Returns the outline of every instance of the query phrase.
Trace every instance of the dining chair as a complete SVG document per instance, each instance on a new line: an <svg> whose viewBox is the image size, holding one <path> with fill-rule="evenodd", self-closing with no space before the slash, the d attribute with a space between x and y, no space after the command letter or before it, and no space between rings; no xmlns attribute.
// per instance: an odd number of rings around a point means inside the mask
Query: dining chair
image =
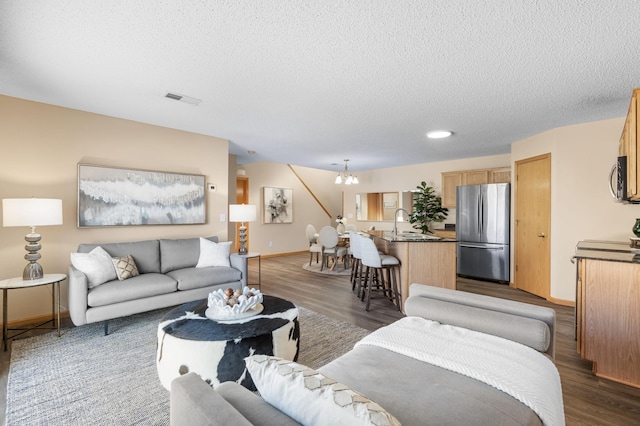
<svg viewBox="0 0 640 426"><path fill-rule="evenodd" d="M366 304L365 309L369 312L370 305L371 293L375 290L379 290L385 298L390 300L401 310L399 289L400 287L400 276L399 272L400 262L396 257L385 254L380 254L373 240L368 238L361 238L358 241L362 265L366 268L364 273L367 279L363 281L364 286L363 295L366 299Z"/></svg>
<svg viewBox="0 0 640 426"><path fill-rule="evenodd" d="M330 226L325 226L319 230L319 243L322 247L322 260L321 269L322 271L326 263L328 267L328 261L331 257L333 259L333 263L332 268L333 270L341 257L345 263L345 258L347 254L347 247L338 246L339 238L337 230Z"/></svg>
<svg viewBox="0 0 640 426"><path fill-rule="evenodd" d="M306 235L309 242L309 247L310 257L309 266L311 265L313 258L314 252L316 256L316 263L318 262L320 254L322 253L322 246L318 242L318 234L315 228L311 223L306 226Z"/></svg>

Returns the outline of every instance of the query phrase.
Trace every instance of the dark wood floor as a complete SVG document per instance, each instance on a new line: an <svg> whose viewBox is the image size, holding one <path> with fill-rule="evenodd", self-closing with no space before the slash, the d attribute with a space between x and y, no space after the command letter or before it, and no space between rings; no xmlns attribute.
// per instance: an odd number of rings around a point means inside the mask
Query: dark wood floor
<svg viewBox="0 0 640 426"><path fill-rule="evenodd" d="M459 278L457 287L461 290L550 307L557 311L556 362L562 382L566 421L567 425L640 425L640 389L631 387L595 377L591 372L591 363L580 359L575 349L573 308L553 304L530 294L502 285ZM263 293L285 298L292 301L297 305L372 330L388 324L403 316L390 302L382 299L372 301L370 312L364 311L364 305L352 292L348 277L325 276L306 271L301 267L308 259L308 253L261 259L262 289ZM6 395L6 386L10 362L10 346L8 352L0 352L0 418L0 426L5 425ZM250 282L257 280L257 260L250 260ZM62 326L71 326L67 318Z"/></svg>
<svg viewBox="0 0 640 426"><path fill-rule="evenodd" d="M574 339L574 311L572 307L555 305L531 294L503 285L458 278L458 289L476 293L554 308L557 314L556 363L561 377L566 421L567 425L640 425L640 389L596 377L591 372L591 363L580 359L576 351L576 343ZM323 314L350 322L361 327L373 330L390 323L403 316L390 302L382 299L375 301L367 314L364 304L352 293L348 277L334 277L315 274L302 269L302 264L308 260L308 253L262 259L262 292L292 300L298 305ZM251 278L256 277L257 261L251 261L250 266Z"/></svg>

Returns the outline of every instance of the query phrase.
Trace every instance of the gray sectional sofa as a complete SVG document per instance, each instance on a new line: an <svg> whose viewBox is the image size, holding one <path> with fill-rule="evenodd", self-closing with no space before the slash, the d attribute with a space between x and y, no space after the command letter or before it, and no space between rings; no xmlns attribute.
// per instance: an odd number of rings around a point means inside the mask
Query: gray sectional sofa
<svg viewBox="0 0 640 426"><path fill-rule="evenodd" d="M220 288L242 288L247 282L246 260L234 254L229 255L230 267L219 266L196 268L200 254L200 238L187 238L183 239L162 239L131 242L96 244L79 244L77 253L88 253L100 245L112 257L132 255L140 275L121 281L117 279L90 288L87 276L72 265L69 266L68 280L69 284L68 299L69 310L72 321L76 326L103 321L105 325L105 334L108 334L108 320L147 311L177 305L195 300L207 298L209 293ZM214 242L219 242L216 236L207 239Z"/></svg>
<svg viewBox="0 0 640 426"><path fill-rule="evenodd" d="M345 385L374 401L405 425L443 424L512 425L541 425L542 421L536 411L503 391L473 378L376 346L358 344L351 351L318 369L320 373ZM553 362L555 338L555 313L553 309L468 293L416 284L412 284L404 309L409 321L415 316L466 329L467 334L470 328L495 341L494 335L509 340L508 344L519 347L524 344L525 356L514 361L518 368L529 365L530 361L541 362L551 371L550 380L542 382L542 394L553 394L557 424L565 424L559 376ZM223 383L214 390L193 372L174 379L171 390L171 424L175 426L218 425L272 425L297 424L297 422L256 395L234 382ZM302 341L306 330L301 330ZM513 340L521 345L513 345Z"/></svg>

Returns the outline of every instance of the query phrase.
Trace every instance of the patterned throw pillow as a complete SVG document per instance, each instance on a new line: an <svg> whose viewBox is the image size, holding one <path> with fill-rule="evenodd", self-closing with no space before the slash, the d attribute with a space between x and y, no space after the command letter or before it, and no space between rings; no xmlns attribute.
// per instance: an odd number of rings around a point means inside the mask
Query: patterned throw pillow
<svg viewBox="0 0 640 426"><path fill-rule="evenodd" d="M307 425L319 425L323 424L393 426L400 425L398 420L373 401L346 386L303 365L277 357L262 355L256 355L245 358L246 366L257 389L264 400L298 422Z"/></svg>
<svg viewBox="0 0 640 426"><path fill-rule="evenodd" d="M124 257L113 257L112 260L113 264L115 267L118 279L122 281L139 275L139 272L132 256L130 255Z"/></svg>

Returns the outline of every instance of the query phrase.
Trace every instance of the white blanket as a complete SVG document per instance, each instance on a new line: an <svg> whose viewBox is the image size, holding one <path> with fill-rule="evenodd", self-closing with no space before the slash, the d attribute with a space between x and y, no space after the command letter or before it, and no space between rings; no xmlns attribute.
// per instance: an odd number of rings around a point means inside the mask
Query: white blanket
<svg viewBox="0 0 640 426"><path fill-rule="evenodd" d="M447 325L417 317L406 317L390 325L379 329L360 341L356 345L372 345L381 347L481 381L512 396L533 410L540 418L545 425L564 425L565 423L560 377L556 368L552 361L540 353L524 345L502 338L458 327Z"/></svg>

